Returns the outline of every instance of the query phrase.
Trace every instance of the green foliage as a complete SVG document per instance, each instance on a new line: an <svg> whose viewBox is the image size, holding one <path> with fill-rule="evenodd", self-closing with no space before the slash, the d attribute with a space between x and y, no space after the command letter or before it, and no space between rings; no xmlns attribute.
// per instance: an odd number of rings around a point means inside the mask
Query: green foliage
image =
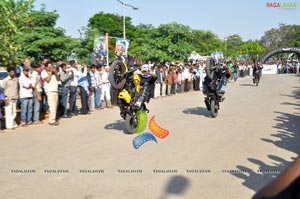
<svg viewBox="0 0 300 199"><path fill-rule="evenodd" d="M117 37L123 37L123 20L121 16L113 14L108 14L101 12L99 12L89 19L88 26L89 28L98 30L99 32L103 33L107 32L111 35ZM131 24L131 18L129 17L125 17L126 21L125 24L127 25L126 28L126 32L129 31L130 27L129 24Z"/></svg>
<svg viewBox="0 0 300 199"><path fill-rule="evenodd" d="M20 48L20 44L16 40L17 35L19 34L23 24L27 24L30 17L30 12L33 7L33 0L21 0L17 1L13 0L2 0L0 3L0 61L0 65L10 65L19 61L17 55Z"/></svg>
<svg viewBox="0 0 300 199"><path fill-rule="evenodd" d="M89 19L88 23L88 27L81 29L82 33L80 40L65 36L64 29L54 27L59 16L55 11L51 12L47 11L44 5L40 11L33 10L33 6L34 0L1 0L0 5L0 65L6 65L13 64L26 57L30 57L37 60L42 56L48 56L53 60L60 58L64 59L74 51L81 62L90 63L94 45L94 39L98 36L108 32L110 37L109 44L109 50L110 58L113 59L115 45L115 41L114 37L123 37L123 17L116 14L110 14L99 12ZM130 40L128 52L129 56L133 56L146 63L149 60L162 62L179 60L183 61L187 59L192 51L194 51L202 55L209 55L213 52L218 51L223 51L226 58L230 58L234 59L242 54L246 54L253 59L257 54L260 56L265 53L276 48L289 46L300 47L300 26L280 24L278 28L274 28L265 32L265 35L261 38L259 42L250 40L243 42L240 36L236 34L228 36L223 40L219 39L217 35L210 31L200 30L194 30L187 26L173 22L155 27L150 24L141 24L134 26L130 17L126 16L126 39Z"/></svg>
<svg viewBox="0 0 300 199"><path fill-rule="evenodd" d="M185 60L194 49L195 49L191 43L192 32L189 26L185 26L174 22L172 23L160 25L158 28L155 28L150 25L139 25L137 28L137 33L139 34L139 38L135 38L130 45L129 54L139 58L144 61L150 60L155 61L160 61L181 60Z"/></svg>
<svg viewBox="0 0 300 199"><path fill-rule="evenodd" d="M239 35L235 34L229 36L224 39L224 46L225 48L224 55L226 59L235 59L237 56L242 54L241 48L242 42L243 44L241 37Z"/></svg>
<svg viewBox="0 0 300 199"><path fill-rule="evenodd" d="M242 53L240 54L245 54L249 55L250 60L251 59L254 59L256 56L257 55L260 57L262 57L264 52L265 52L265 50L263 46L257 41L248 40L250 41L244 42L241 46L241 51Z"/></svg>
<svg viewBox="0 0 300 199"><path fill-rule="evenodd" d="M300 47L300 26L298 25L293 25L279 24L279 28L273 28L265 32L264 36L260 39L261 44L265 47L267 51L282 47L291 47L289 46L296 47Z"/></svg>
<svg viewBox="0 0 300 199"><path fill-rule="evenodd" d="M222 41L218 38L216 34L215 34L210 31L198 30L194 30L193 29L191 38L192 40L191 45L195 46L195 51L200 54L203 55L208 55L216 51L221 51L225 50L223 48Z"/></svg>
<svg viewBox="0 0 300 199"><path fill-rule="evenodd" d="M292 43L291 46L296 47L300 47L300 25L295 25L291 26L290 38Z"/></svg>
<svg viewBox="0 0 300 199"><path fill-rule="evenodd" d="M61 28L55 28L56 22L59 16L59 15L54 12L48 12L43 9L40 11L33 11L29 14L31 14L30 22L24 26L21 33L19 34L17 39L21 46L19 54L19 58L31 57L38 61L42 56L48 56L51 60L62 59L66 59L67 56L71 51L79 43L74 39L73 39L64 35L64 30Z"/></svg>

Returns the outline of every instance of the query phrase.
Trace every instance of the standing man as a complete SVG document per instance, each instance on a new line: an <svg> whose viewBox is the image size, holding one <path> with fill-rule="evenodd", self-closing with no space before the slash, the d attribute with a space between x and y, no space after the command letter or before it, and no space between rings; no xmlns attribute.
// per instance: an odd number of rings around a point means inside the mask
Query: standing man
<svg viewBox="0 0 300 199"><path fill-rule="evenodd" d="M195 91L200 91L200 78L201 74L199 64L200 66L199 62L196 62L194 70L195 78Z"/></svg>
<svg viewBox="0 0 300 199"><path fill-rule="evenodd" d="M40 78L40 66L36 64L33 64L32 67L32 73L31 77L33 90L33 124L41 124L44 122L40 121L40 115L42 96L42 91Z"/></svg>
<svg viewBox="0 0 300 199"><path fill-rule="evenodd" d="M190 89L189 80L189 64L186 64L184 69L183 72L184 83L183 81L184 87L184 92L186 92L190 90L189 87Z"/></svg>
<svg viewBox="0 0 300 199"><path fill-rule="evenodd" d="M233 69L234 73L233 71L234 82L237 82L238 78L239 67L238 62L235 62L233 66Z"/></svg>
<svg viewBox="0 0 300 199"><path fill-rule="evenodd" d="M101 76L99 72L94 64L93 63L90 67L90 73L92 73L94 78L94 83L92 83L93 88L94 92L94 100L91 101L94 101L94 106L96 110L99 110L101 107L101 94L102 92L101 87L102 83Z"/></svg>
<svg viewBox="0 0 300 199"><path fill-rule="evenodd" d="M94 74L95 70L95 66L93 63L92 65L88 67L88 73L87 77L89 82L89 86L90 94L88 97L88 106L90 111L95 111L95 90L96 84Z"/></svg>
<svg viewBox="0 0 300 199"><path fill-rule="evenodd" d="M153 71L157 77L155 84L154 97L155 98L161 97L161 87L162 83L161 85L162 79L161 74L157 64L155 64L154 67L154 71Z"/></svg>
<svg viewBox="0 0 300 199"><path fill-rule="evenodd" d="M165 64L162 69L161 67L160 74L161 72L162 81L161 92L161 96L166 96L167 92L167 80L168 72L168 68Z"/></svg>
<svg viewBox="0 0 300 199"><path fill-rule="evenodd" d="M101 100L102 106L104 109L106 105L107 108L111 108L112 107L111 102L111 97L110 93L111 87L108 79L109 73L109 68L110 70L109 66L105 66L105 68L104 72L103 72L101 77L102 83L102 89Z"/></svg>
<svg viewBox="0 0 300 199"><path fill-rule="evenodd" d="M84 67L84 69L83 73L79 72L77 69L77 65L74 59L70 61L71 70L74 76L70 84L70 101L69 99L70 104L69 109L70 107L70 115L73 116L78 115L78 113L76 109L76 102L77 92L78 82L78 78L82 77L86 77L87 75L87 67Z"/></svg>
<svg viewBox="0 0 300 199"><path fill-rule="evenodd" d="M204 73L203 72L205 67L203 63L204 62L200 62L199 68L200 74L200 83L199 87L201 91L203 83L204 77Z"/></svg>
<svg viewBox="0 0 300 199"><path fill-rule="evenodd" d="M49 107L47 98L44 88L44 81L41 76L41 81L40 79L42 90L42 96L41 111L45 112L43 113L48 113L49 111ZM43 57L42 60L42 66L41 64L39 74L41 74L43 70L44 72L45 68L45 64L50 60L46 57Z"/></svg>
<svg viewBox="0 0 300 199"><path fill-rule="evenodd" d="M49 109L50 110L49 117L49 125L58 125L58 123L56 120L56 116L58 101L58 81L60 81L60 77L58 71L58 69L53 67L52 63L48 61L45 65L45 70L42 72L41 76L44 81L44 88L48 99Z"/></svg>
<svg viewBox="0 0 300 199"><path fill-rule="evenodd" d="M32 124L32 118L33 106L32 108L33 102L33 89L31 77L29 76L30 70L30 68L26 66L23 67L22 75L20 75L19 80L19 88L20 88L19 92L21 107L21 125L22 127L26 127L28 125Z"/></svg>
<svg viewBox="0 0 300 199"><path fill-rule="evenodd" d="M61 106L63 110L62 109L63 118L69 118L69 116L67 110L67 106L69 91L70 84L72 79L73 79L73 74L71 70L67 70L66 64L62 63L60 67L61 67L60 78L62 86L62 94L60 102Z"/></svg>
<svg viewBox="0 0 300 199"><path fill-rule="evenodd" d="M8 67L7 69L8 75L2 82L2 88L4 89L5 101L5 111L6 119L5 117L6 124L6 128L11 130L16 128L17 126L16 121L15 123L16 114L17 116L16 109L17 101L19 96L18 93L18 81L15 77L15 68L13 67Z"/></svg>
<svg viewBox="0 0 300 199"><path fill-rule="evenodd" d="M88 98L90 94L90 84L87 76L80 76L82 77L78 77L78 85L80 90L81 104L82 105L81 108L80 114L87 114L89 113ZM83 70L87 70L87 66L86 64L82 65L84 66Z"/></svg>

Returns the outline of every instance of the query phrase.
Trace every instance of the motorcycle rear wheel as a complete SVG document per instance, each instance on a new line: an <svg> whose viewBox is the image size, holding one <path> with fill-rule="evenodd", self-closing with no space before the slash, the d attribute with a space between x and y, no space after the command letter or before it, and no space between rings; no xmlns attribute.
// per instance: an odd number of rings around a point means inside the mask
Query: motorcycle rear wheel
<svg viewBox="0 0 300 199"><path fill-rule="evenodd" d="M131 115L127 113L125 119L125 128L127 132L131 134L140 133L144 131L146 127L147 123L147 115L145 111L143 110L138 110Z"/></svg>

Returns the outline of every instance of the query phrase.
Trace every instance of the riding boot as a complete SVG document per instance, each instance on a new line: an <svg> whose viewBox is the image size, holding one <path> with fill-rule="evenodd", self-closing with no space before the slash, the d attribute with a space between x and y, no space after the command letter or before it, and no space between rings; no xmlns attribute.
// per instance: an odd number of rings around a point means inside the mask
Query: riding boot
<svg viewBox="0 0 300 199"><path fill-rule="evenodd" d="M208 111L210 111L210 106L208 98L205 98L204 103L205 101L206 106Z"/></svg>

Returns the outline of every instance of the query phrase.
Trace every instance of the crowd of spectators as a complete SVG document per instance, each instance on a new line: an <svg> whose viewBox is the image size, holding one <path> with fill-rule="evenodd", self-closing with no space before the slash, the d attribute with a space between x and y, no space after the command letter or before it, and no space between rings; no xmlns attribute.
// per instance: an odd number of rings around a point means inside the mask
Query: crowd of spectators
<svg viewBox="0 0 300 199"><path fill-rule="evenodd" d="M6 129L14 129L18 127L16 123L16 118L18 110L20 110L20 126L25 127L29 125L43 124L43 119L45 115L48 117L48 124L54 126L59 125L58 121L62 118L69 118L77 116L79 114L91 114L91 112L105 108L111 108L118 105L118 92L111 88L108 78L109 72L109 66L104 67L97 63L89 65L85 64L79 65L74 60L64 63L61 59L51 63L48 58L44 58L40 64L31 63L29 59L24 59L22 65L16 68L12 67L7 67L8 75L1 83L0 99L4 112L0 117L5 114L5 125ZM147 63L152 72L156 74L157 80L151 89L150 98L158 98L193 91L201 91L203 82L205 75L205 62L200 60L190 60L185 63L177 61L172 63L168 62L163 63L153 62ZM253 62L234 61L228 61L226 64L232 74L228 82L237 82L238 78L250 75L253 66ZM277 65L278 73L295 73L299 74L299 62L283 63L272 63ZM142 64L136 64L132 62L133 67L141 68Z"/></svg>
<svg viewBox="0 0 300 199"><path fill-rule="evenodd" d="M84 64L79 68L77 62L72 60L65 64L61 59L51 63L48 58L44 58L41 64L31 63L29 59L25 59L20 67L7 67L8 76L1 81L0 97L3 113L5 117L5 129L12 130L18 127L16 120L18 110L20 110L20 127L26 127L29 125L34 125L43 124L44 117L48 117L48 124L52 126L58 126L60 118L69 118L77 116L79 114L89 114L94 111L112 107L111 102L110 87L108 77L109 67L99 67L94 64L90 65ZM81 105L79 110L79 101Z"/></svg>

